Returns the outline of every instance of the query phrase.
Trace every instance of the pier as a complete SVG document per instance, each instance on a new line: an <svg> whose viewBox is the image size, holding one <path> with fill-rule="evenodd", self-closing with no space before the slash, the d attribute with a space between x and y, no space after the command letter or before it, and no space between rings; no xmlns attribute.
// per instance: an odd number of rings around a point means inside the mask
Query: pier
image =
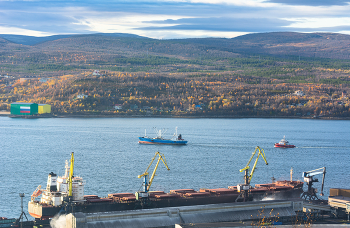
<svg viewBox="0 0 350 228"><path fill-rule="evenodd" d="M274 200L272 201L265 201L234 203L217 204L163 208L125 211L98 213L75 213L61 216L66 216L66 228L77 228L120 227L124 228L135 227L174 227L174 224L212 223L225 222L234 222L254 220L264 219L263 218L272 220L283 217L292 217L297 215L296 212L303 210L303 200L290 201Z"/></svg>

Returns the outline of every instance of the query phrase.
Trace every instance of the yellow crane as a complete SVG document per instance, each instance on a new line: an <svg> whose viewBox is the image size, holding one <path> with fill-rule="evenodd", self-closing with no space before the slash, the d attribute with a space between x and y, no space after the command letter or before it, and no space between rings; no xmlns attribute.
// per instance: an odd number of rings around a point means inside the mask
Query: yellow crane
<svg viewBox="0 0 350 228"><path fill-rule="evenodd" d="M74 161L74 152L71 153L70 167L68 179L69 187L69 192L68 196L71 201L73 195L72 192L72 187L73 177Z"/></svg>
<svg viewBox="0 0 350 228"><path fill-rule="evenodd" d="M144 177L144 191L146 194L149 190L153 181L158 166L160 162L161 159L168 170L170 170L164 157L164 155L157 151L151 161L146 170L143 174L139 175L138 174L138 178L140 178ZM148 179L149 175L148 170L158 155L159 157L157 161L157 162L150 179L148 182Z"/></svg>
<svg viewBox="0 0 350 228"><path fill-rule="evenodd" d="M240 168L240 172L246 171L245 178L245 184L250 184L250 182L254 173L260 154L264 160L267 166L268 164L266 160L265 154L263 149L258 146L257 146L252 154L252 155L249 160L245 168L241 169ZM250 167L249 165L257 151L258 151L258 154L252 169L248 177L248 174Z"/></svg>
<svg viewBox="0 0 350 228"><path fill-rule="evenodd" d="M241 197L243 194L243 199L245 202L247 198L248 200L248 191L250 188L250 182L254 173L260 155L262 156L267 166L268 164L266 160L264 150L257 146L251 156L246 166L242 169L240 169L240 173L241 172L245 171L245 174L244 178L245 182L243 185L241 184L237 186L237 191L242 193L237 197L236 201L238 201ZM258 154L252 169L249 175L248 175L250 167L249 165L255 155L258 150Z"/></svg>

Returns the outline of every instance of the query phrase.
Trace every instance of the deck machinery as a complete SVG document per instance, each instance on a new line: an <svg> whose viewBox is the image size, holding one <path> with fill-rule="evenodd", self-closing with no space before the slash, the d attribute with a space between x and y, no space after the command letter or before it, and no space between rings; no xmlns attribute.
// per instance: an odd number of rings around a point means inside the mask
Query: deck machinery
<svg viewBox="0 0 350 228"><path fill-rule="evenodd" d="M302 198L306 200L319 200L319 198L317 196L317 189L313 187L313 183L315 182L319 182L317 178L314 178L315 175L323 174L322 180L321 191L320 195L323 196L324 181L326 172L326 168L324 167L317 169L305 172L304 171L302 175L304 179L304 180L307 184L308 188L308 190L301 195L301 199Z"/></svg>

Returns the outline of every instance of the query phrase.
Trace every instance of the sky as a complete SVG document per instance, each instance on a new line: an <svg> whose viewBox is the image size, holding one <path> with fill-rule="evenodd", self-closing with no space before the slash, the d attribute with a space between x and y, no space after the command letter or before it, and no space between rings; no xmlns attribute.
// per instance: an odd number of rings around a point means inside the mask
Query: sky
<svg viewBox="0 0 350 228"><path fill-rule="evenodd" d="M200 38L207 37L213 37L230 38L251 33L280 32L328 32L350 34L350 0L132 0L44 0L0 0L0 34L28 35L40 37L45 36L71 34L116 33L128 33L158 39Z"/></svg>

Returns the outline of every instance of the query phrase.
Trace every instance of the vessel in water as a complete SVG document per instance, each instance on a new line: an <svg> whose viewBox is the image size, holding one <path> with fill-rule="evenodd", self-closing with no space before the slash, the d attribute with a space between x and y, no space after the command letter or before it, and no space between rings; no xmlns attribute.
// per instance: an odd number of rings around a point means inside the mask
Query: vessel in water
<svg viewBox="0 0 350 228"><path fill-rule="evenodd" d="M203 188L197 191L193 189L180 189L172 190L168 193L161 191L154 191L130 193L112 193L105 197L100 197L97 195L84 195L84 187L85 183L81 177L73 176L73 171L74 157L72 152L70 164L66 160L65 172L65 176L58 176L52 172L48 175L47 185L46 189L37 188L32 195L31 200L28 204L28 211L31 216L37 219L49 219L60 213L67 213L76 212L91 213L129 210L149 208L156 208L186 206L211 204L230 203L242 201L261 200L267 197L272 197L280 199L299 198L303 190L303 182L299 181L281 181L265 184L259 184L244 190L249 192L249 198L240 198L241 192L240 185L212 189ZM42 194L40 201L35 199Z"/></svg>
<svg viewBox="0 0 350 228"><path fill-rule="evenodd" d="M284 139L281 139L279 143L275 143L274 146L274 147L279 148L293 148L296 146L294 145L290 145L289 142L285 139L285 135L283 138Z"/></svg>
<svg viewBox="0 0 350 228"><path fill-rule="evenodd" d="M177 133L177 126L175 129L175 132L172 138L168 139L163 138L164 133L165 135L166 130L159 130L155 129L157 136L153 138L146 135L146 130L145 132L145 136L141 137L139 137L139 143L142 144L157 144L176 145L186 145L187 143L187 141L182 138L182 135Z"/></svg>
<svg viewBox="0 0 350 228"><path fill-rule="evenodd" d="M0 217L0 227L3 228L10 228L15 226L16 224L17 226L19 225L15 223L18 222L18 220L14 218L9 219L9 218L4 217Z"/></svg>

